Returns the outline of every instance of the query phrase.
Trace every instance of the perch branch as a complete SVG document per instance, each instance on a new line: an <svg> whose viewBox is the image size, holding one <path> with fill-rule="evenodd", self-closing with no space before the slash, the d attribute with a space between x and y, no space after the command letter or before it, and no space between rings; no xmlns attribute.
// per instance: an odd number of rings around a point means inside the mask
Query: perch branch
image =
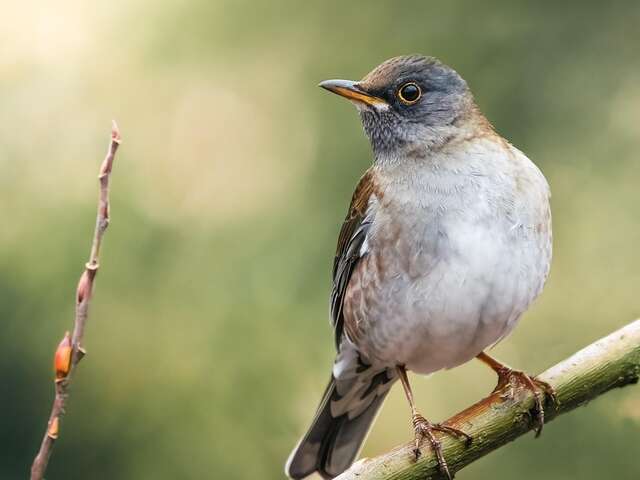
<svg viewBox="0 0 640 480"><path fill-rule="evenodd" d="M95 277L99 268L99 257L102 240L109 223L109 181L115 155L120 143L120 135L117 125L113 122L108 151L99 171L99 194L96 223L90 255L87 263L78 283L76 295L75 320L72 334L66 333L59 345L54 357L55 377L55 395L47 427L39 451L34 460L31 469L31 480L41 480L44 476L52 451L54 443L58 437L60 420L65 411L69 388L75 368L86 353L82 346Z"/></svg>
<svg viewBox="0 0 640 480"><path fill-rule="evenodd" d="M547 402L545 414L547 422L586 403L611 389L637 383L640 375L640 319L599 340L541 374L538 378L547 382L555 389L559 402L557 409ZM534 405L533 394L528 390L517 389L510 391L500 390L447 420L445 424L462 430L473 436L473 443L466 449L462 443L447 436L441 436L443 451L451 471L455 472L483 456L533 429L531 411ZM425 447L424 454L416 463L412 442L374 458L360 460L335 480L389 480L438 479L443 478L438 469L435 455Z"/></svg>

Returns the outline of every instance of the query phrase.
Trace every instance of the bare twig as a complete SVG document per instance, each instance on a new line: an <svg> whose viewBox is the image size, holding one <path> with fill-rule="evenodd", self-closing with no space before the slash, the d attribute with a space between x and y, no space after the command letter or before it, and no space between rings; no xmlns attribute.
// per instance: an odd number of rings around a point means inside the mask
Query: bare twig
<svg viewBox="0 0 640 480"><path fill-rule="evenodd" d="M611 389L638 382L640 374L640 319L601 339L544 372L538 378L549 383L555 389L559 402L557 408L547 405L545 419L549 421L558 416L586 403ZM474 438L469 448L449 436L441 437L444 454L451 471L455 472L472 462L535 428L531 413L534 406L534 396L529 389L515 389L509 392L503 389L495 392L488 397L447 420L446 425L462 429ZM414 461L414 444L410 443L374 458L360 460L335 480L405 480L442 478L435 455L427 450L418 462Z"/></svg>
<svg viewBox="0 0 640 480"><path fill-rule="evenodd" d="M31 480L41 480L44 476L52 451L54 443L58 437L60 420L65 411L69 388L75 368L86 353L82 346L94 281L99 267L99 256L103 236L109 224L109 181L115 155L120 143L120 133L114 120L112 127L111 136L106 156L100 168L99 178L99 196L96 223L89 260L86 264L77 286L76 299L75 320L72 334L66 333L57 350L54 359L55 375L55 395L46 431L41 444L40 449L34 460L31 470Z"/></svg>

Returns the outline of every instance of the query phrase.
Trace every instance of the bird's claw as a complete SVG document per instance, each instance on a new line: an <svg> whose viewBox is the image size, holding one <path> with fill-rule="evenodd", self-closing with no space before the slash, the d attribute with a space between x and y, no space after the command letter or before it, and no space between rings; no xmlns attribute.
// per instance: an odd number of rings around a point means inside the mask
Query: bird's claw
<svg viewBox="0 0 640 480"><path fill-rule="evenodd" d="M442 451L441 443L434 434L435 430L455 437L464 439L465 446L469 446L472 441L472 437L460 430L446 425L438 424L433 424L417 413L413 415L413 424L415 435L415 448L413 451L416 461L421 457L421 452L420 446L423 439L427 438L437 458L439 470L447 479L452 480L454 476L450 471Z"/></svg>
<svg viewBox="0 0 640 480"><path fill-rule="evenodd" d="M548 383L535 377L533 377L521 371L505 368L497 372L499 377L498 384L494 390L495 391L503 390L507 386L511 391L512 395L516 387L521 386L531 391L534 395L535 409L535 418L537 425L535 431L535 438L539 437L542 431L545 421L545 412L544 403L547 396L555 409L560 404L554 388Z"/></svg>

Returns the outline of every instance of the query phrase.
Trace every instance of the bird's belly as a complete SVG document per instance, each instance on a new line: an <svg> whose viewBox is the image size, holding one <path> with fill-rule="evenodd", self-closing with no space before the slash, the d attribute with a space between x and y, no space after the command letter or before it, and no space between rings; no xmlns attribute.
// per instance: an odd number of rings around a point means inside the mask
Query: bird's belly
<svg viewBox="0 0 640 480"><path fill-rule="evenodd" d="M402 245L374 244L355 274L356 278L352 285L360 291L360 295L351 296L349 304L345 304L346 313L356 320L357 328L352 339L360 351L372 362L393 365L401 364L416 372L425 374L463 364L506 335L539 292L547 275L550 258L545 245L549 241L538 235L505 235L502 231L475 229L462 232L452 232L444 241L430 241L410 249L410 255Z"/></svg>

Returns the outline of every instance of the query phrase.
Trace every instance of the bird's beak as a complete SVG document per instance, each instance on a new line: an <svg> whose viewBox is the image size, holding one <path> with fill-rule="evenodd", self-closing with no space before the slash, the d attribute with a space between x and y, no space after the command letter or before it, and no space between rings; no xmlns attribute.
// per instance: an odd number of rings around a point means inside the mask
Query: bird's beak
<svg viewBox="0 0 640 480"><path fill-rule="evenodd" d="M389 106L386 101L367 92L360 87L357 82L346 80L327 80L320 83L319 86L333 93L337 94L355 102L376 107L385 106Z"/></svg>

